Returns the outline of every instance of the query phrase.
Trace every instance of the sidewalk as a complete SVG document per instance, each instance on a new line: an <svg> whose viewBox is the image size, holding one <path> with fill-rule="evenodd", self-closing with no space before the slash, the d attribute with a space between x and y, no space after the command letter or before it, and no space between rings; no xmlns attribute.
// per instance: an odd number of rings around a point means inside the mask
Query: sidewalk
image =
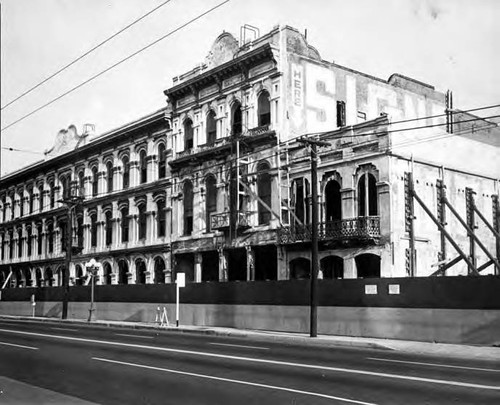
<svg viewBox="0 0 500 405"><path fill-rule="evenodd" d="M160 330L175 333L189 333L246 338L259 341L269 341L293 345L321 347L350 347L378 349L406 353L460 359L469 359L496 361L500 361L500 347L462 345L456 344L433 343L401 340L342 336L321 335L316 338L310 338L308 334L279 332L273 331L249 330L221 327L180 325L179 327L171 326L161 327L156 323L96 320L90 323L86 320L76 319L70 319L64 320L57 318L13 316L0 315L0 319L12 319L36 322L45 322L88 325L106 327L119 327L133 329L139 329Z"/></svg>

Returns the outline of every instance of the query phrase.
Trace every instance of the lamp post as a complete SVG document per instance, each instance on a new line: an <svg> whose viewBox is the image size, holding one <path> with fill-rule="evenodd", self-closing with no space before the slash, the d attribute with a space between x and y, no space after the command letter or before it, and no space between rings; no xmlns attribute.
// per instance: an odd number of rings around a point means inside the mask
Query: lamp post
<svg viewBox="0 0 500 405"><path fill-rule="evenodd" d="M86 265L87 274L91 277L91 300L89 312L88 322L94 321L95 319L94 293L94 287L95 281L94 281L100 266L100 262L99 264L95 259L91 259Z"/></svg>

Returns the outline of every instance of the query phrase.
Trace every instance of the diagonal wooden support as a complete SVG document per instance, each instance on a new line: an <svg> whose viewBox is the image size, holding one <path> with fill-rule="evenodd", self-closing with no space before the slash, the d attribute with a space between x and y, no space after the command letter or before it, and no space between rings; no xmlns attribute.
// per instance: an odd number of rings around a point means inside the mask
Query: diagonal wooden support
<svg viewBox="0 0 500 405"><path fill-rule="evenodd" d="M441 266L438 270L431 274L431 276L435 276L443 274L447 269L453 266L462 260L462 258L461 256L457 256L456 258L445 264Z"/></svg>
<svg viewBox="0 0 500 405"><path fill-rule="evenodd" d="M416 200L439 229L445 236L461 257L473 271L474 275L479 275L474 265L467 256L461 249L451 236L433 214L421 199L415 191L413 191L413 195Z"/></svg>
<svg viewBox="0 0 500 405"><path fill-rule="evenodd" d="M498 272L499 268L500 270L500 265L496 259L487 249L475 234L474 232L461 217L445 196L444 200L443 200L450 210L464 227L467 231L469 235L477 244L483 251L490 260L492 260Z"/></svg>

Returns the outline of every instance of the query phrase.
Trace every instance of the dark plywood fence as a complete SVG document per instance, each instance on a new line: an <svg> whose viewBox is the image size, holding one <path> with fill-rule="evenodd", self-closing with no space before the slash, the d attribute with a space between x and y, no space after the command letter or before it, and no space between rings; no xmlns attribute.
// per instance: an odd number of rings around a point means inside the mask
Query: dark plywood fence
<svg viewBox="0 0 500 405"><path fill-rule="evenodd" d="M500 309L500 276L482 276L478 277L391 278L372 279L319 280L318 293L318 305L323 306L417 308L476 309ZM264 305L309 305L309 280L291 280L286 281L231 282L191 283L181 290L182 303L201 304ZM107 285L95 287L95 302L112 302L175 303L175 284L157 284L155 285ZM29 301L33 293L37 301L63 301L63 287L45 287L43 288L8 288L2 291L1 301ZM90 301L90 286L70 286L70 301L81 302Z"/></svg>

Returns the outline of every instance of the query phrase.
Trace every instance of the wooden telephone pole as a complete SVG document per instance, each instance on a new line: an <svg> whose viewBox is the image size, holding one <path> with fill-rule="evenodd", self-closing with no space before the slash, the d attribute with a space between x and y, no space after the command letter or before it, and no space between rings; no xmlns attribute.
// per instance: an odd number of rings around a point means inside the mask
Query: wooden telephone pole
<svg viewBox="0 0 500 405"><path fill-rule="evenodd" d="M312 246L311 255L312 262L311 265L310 288L310 337L317 337L317 283L319 266L318 253L318 229L319 225L318 210L317 170L318 159L317 150L317 146L330 146L330 143L318 140L303 138L296 140L310 147L311 155L311 171L312 205L312 223L311 242Z"/></svg>

